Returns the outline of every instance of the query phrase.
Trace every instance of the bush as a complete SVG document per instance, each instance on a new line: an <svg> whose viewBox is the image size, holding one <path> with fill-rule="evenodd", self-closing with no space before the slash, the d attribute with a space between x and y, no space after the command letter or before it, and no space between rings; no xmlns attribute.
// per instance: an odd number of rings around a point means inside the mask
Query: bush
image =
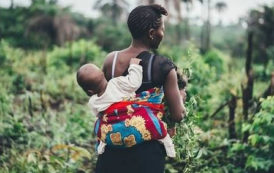
<svg viewBox="0 0 274 173"><path fill-rule="evenodd" d="M252 124L248 127L250 135L248 138L248 148L249 154L245 165L248 172L260 172L265 173L274 171L274 155L273 151L274 145L274 109L273 104L274 106L274 96L261 100L261 108L259 112L255 115Z"/></svg>
<svg viewBox="0 0 274 173"><path fill-rule="evenodd" d="M105 54L101 49L101 48L94 43L94 41L79 40L79 41L68 43L63 47L55 47L47 56L48 64L49 68L54 68L57 72L62 70L62 72L60 73L68 72L70 69L75 71L76 69L80 67L80 65L90 62L96 63L97 64L101 64L104 58L105 58Z"/></svg>
<svg viewBox="0 0 274 173"><path fill-rule="evenodd" d="M0 172L77 172L85 170L91 172L94 167L95 157L90 157L94 155L94 149L91 144L95 143L95 139L91 136L95 117L90 112L86 104L89 99L77 84L75 78L76 69L82 63L91 61L99 65L102 63L105 53L92 41L86 41L82 40L72 44L72 59L67 56L70 49L66 47L62 48L56 48L48 53L44 51L35 51L27 52L21 49L11 47L4 42L1 42L0 47L4 51L0 53L5 59L0 69L0 143ZM82 62L80 62L80 58L85 56Z"/></svg>
<svg viewBox="0 0 274 173"><path fill-rule="evenodd" d="M204 62L208 64L212 67L215 68L218 79L220 78L220 77L226 70L224 58L222 58L216 51L212 51L212 50L208 52L204 55Z"/></svg>
<svg viewBox="0 0 274 173"><path fill-rule="evenodd" d="M131 36L125 24L117 24L117 26L111 25L112 21L105 20L101 20L100 22L99 20L96 28L94 32L94 35L96 39L96 43L102 47L105 51L109 52L117 50L123 49L129 46L131 41Z"/></svg>

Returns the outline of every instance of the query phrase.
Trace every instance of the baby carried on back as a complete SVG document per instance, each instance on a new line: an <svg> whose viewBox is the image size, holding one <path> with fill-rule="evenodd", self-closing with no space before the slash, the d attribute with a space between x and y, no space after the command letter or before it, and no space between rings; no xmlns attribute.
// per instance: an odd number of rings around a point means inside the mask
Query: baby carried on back
<svg viewBox="0 0 274 173"><path fill-rule="evenodd" d="M88 104L92 111L98 118L95 124L94 131L98 140L97 150L98 154L103 154L106 145L113 147L131 147L142 142L152 140L157 140L164 144L166 152L169 157L175 157L175 151L173 143L170 137L167 133L167 128L165 124L161 119L164 114L163 104L161 104L164 95L162 88L152 88L137 94L134 93L142 85L142 66L139 65L141 59L135 58L131 58L130 65L128 71L128 75L114 78L107 82L102 71L93 64L87 64L82 66L77 73L77 79L78 83L89 96L91 96Z"/></svg>

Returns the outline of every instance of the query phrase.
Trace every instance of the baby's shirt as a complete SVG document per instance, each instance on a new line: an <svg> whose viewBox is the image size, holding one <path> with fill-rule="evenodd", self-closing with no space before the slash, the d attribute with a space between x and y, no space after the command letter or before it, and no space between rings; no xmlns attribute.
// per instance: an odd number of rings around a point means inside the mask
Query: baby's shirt
<svg viewBox="0 0 274 173"><path fill-rule="evenodd" d="M88 104L94 114L94 115L98 115L98 113L104 111L110 106L114 103L119 102L127 98L136 96L135 95L135 91L141 86L143 74L142 73L142 66L135 64L131 64L129 67L128 71L128 75L124 76L120 76L112 79L108 82L105 92L100 96L98 98L97 94L93 95L89 100Z"/></svg>

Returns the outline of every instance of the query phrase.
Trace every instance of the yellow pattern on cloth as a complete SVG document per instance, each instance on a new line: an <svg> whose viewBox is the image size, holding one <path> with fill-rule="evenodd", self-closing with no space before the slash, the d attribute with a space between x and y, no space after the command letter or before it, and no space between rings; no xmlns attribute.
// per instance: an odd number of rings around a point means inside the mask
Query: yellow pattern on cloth
<svg viewBox="0 0 274 173"><path fill-rule="evenodd" d="M136 128L141 134L143 139L147 141L147 140L151 140L151 136L150 132L146 129L145 124L145 119L144 119L140 116L135 116L130 119L126 119L125 122L125 126L127 127L132 126Z"/></svg>
<svg viewBox="0 0 274 173"><path fill-rule="evenodd" d="M133 135L129 135L129 136L124 138L124 142L127 147L130 147L136 144L135 136Z"/></svg>
<svg viewBox="0 0 274 173"><path fill-rule="evenodd" d="M123 145L121 135L118 131L117 133L110 134L110 138L113 144L116 145Z"/></svg>
<svg viewBox="0 0 274 173"><path fill-rule="evenodd" d="M112 131L112 126L110 124L108 125L103 124L101 127L102 137L101 135L101 139L104 143L105 142L106 136L107 133Z"/></svg>

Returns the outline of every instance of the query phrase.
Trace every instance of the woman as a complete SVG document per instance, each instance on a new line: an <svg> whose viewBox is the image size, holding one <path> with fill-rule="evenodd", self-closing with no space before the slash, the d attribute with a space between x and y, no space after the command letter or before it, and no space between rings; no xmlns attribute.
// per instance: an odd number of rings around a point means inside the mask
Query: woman
<svg viewBox="0 0 274 173"><path fill-rule="evenodd" d="M139 6L132 10L132 11L129 15L127 23L132 36L132 43L128 48L108 54L104 64L103 69L106 79L109 80L113 77L121 76L126 74L131 57L140 57L142 60L141 64L143 68L143 83L136 93L155 87L159 87L163 86L165 97L173 120L179 123L182 119L185 111L178 87L177 82L176 67L171 61L164 57L160 56L153 56L148 52L152 49L157 49L164 35L164 31L165 29L162 15L167 15L167 10L159 5L148 5L144 6ZM102 155L99 155L96 167L96 173L164 173L165 152L162 145L157 140L142 143L132 147L124 149L120 149L108 147Z"/></svg>

